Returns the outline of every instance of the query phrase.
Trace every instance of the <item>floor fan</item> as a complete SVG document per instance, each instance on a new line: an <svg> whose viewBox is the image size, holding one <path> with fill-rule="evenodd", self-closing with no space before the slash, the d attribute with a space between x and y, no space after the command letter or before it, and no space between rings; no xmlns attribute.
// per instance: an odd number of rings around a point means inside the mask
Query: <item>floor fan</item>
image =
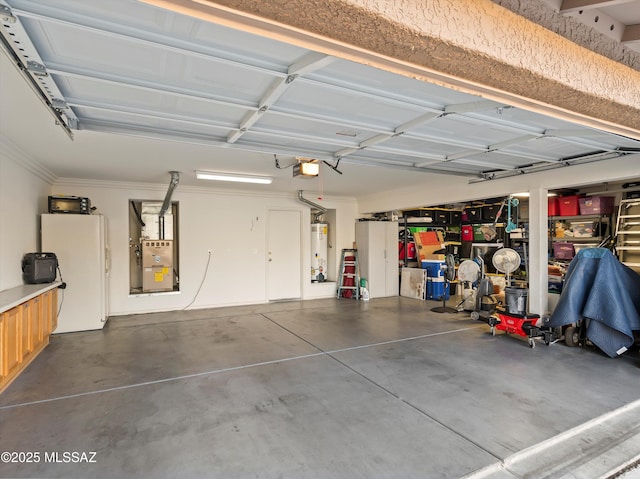
<svg viewBox="0 0 640 479"><path fill-rule="evenodd" d="M457 274L458 280L462 286L462 296L461 300L457 306L458 311L465 310L474 311L476 308L476 299L477 289L475 286L482 277L482 273L479 265L476 261L470 260L465 260L459 264Z"/></svg>
<svg viewBox="0 0 640 479"><path fill-rule="evenodd" d="M456 313L459 311L455 308L447 306L446 302L447 296L447 292L451 282L455 279L455 260L453 255L447 254L445 257L445 262L442 267L444 279L444 288L442 296L443 300L443 305L439 307L435 307L431 309L432 312L443 313Z"/></svg>
<svg viewBox="0 0 640 479"><path fill-rule="evenodd" d="M518 252L510 248L501 248L496 251L492 258L492 262L497 271L505 274L506 286L511 286L510 279L510 274L519 268L521 264L521 258Z"/></svg>

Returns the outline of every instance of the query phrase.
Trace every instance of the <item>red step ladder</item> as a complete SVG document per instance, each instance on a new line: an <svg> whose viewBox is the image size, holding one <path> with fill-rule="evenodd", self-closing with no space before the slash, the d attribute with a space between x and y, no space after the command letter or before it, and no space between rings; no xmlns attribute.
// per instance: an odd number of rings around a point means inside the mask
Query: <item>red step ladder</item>
<svg viewBox="0 0 640 479"><path fill-rule="evenodd" d="M347 298L360 299L360 291L359 284L360 280L359 275L359 270L357 249L343 249L341 255L341 263L339 273L339 278L337 292L337 298Z"/></svg>

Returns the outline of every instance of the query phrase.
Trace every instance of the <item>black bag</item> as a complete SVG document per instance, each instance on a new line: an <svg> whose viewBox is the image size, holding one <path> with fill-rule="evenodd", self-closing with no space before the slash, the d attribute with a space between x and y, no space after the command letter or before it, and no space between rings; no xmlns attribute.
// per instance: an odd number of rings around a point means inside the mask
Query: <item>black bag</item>
<svg viewBox="0 0 640 479"><path fill-rule="evenodd" d="M58 264L56 255L53 253L26 253L22 260L22 269L24 282L28 284L50 283L56 280L57 268Z"/></svg>

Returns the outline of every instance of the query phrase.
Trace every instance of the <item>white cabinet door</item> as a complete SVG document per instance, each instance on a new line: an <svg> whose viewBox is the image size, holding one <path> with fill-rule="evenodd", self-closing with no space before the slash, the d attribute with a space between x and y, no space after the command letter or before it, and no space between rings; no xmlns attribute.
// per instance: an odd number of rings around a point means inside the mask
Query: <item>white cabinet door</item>
<svg viewBox="0 0 640 479"><path fill-rule="evenodd" d="M385 296L395 296L399 295L399 270L398 261L399 256L398 241L398 232L399 230L397 222L386 222L385 235Z"/></svg>
<svg viewBox="0 0 640 479"><path fill-rule="evenodd" d="M356 224L356 240L360 265L360 276L367 279L370 298L399 295L398 276L398 222L361 221Z"/></svg>

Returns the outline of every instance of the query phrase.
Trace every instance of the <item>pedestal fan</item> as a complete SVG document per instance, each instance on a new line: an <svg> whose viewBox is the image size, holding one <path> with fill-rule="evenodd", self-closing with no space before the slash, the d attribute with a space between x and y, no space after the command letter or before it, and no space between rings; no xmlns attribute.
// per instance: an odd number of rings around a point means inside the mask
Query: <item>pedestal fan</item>
<svg viewBox="0 0 640 479"><path fill-rule="evenodd" d="M479 265L476 261L470 260L465 260L458 265L457 277L458 275L458 280L462 286L462 298L456 307L459 311L463 310L474 311L476 310L476 303L477 285L482 276L481 270Z"/></svg>
<svg viewBox="0 0 640 479"><path fill-rule="evenodd" d="M443 305L439 307L435 307L431 309L432 312L443 313L456 313L459 311L455 308L446 306L447 292L450 286L451 281L455 280L455 260L453 255L447 254L445 257L445 263L442 267L444 279L444 288L442 297L443 299Z"/></svg>
<svg viewBox="0 0 640 479"><path fill-rule="evenodd" d="M510 248L499 248L494 254L492 258L492 263L496 270L505 274L506 286L511 286L510 281L510 274L517 270L521 264L521 258L518 252Z"/></svg>

